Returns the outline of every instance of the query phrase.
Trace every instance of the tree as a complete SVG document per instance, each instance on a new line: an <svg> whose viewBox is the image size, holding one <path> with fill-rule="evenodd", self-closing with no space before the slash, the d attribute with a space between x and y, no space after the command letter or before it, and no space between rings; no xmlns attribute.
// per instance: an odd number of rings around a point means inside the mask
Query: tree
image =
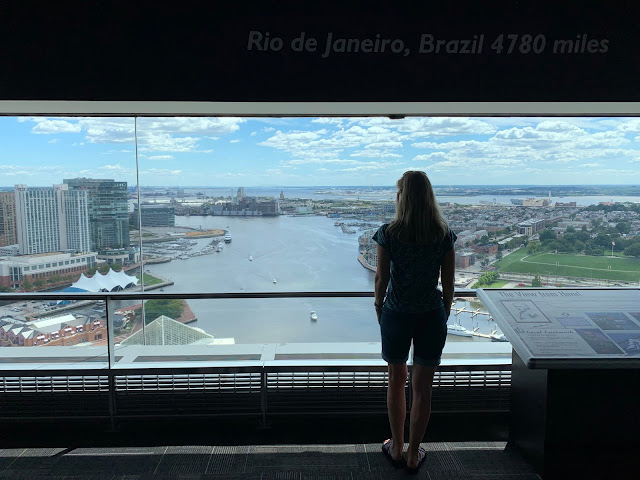
<svg viewBox="0 0 640 480"><path fill-rule="evenodd" d="M164 315L175 320L182 316L185 306L184 300L176 299L163 299L159 300L150 300L145 303L145 309L146 325L159 317L159 316ZM141 314L141 309L139 311Z"/></svg>
<svg viewBox="0 0 640 480"><path fill-rule="evenodd" d="M622 234L626 234L630 233L631 227L630 223L626 222L620 222L616 224L615 228Z"/></svg>
<svg viewBox="0 0 640 480"><path fill-rule="evenodd" d="M118 272L122 270L122 264L118 263L114 263L111 267L114 271Z"/></svg>
<svg viewBox="0 0 640 480"><path fill-rule="evenodd" d="M89 276L93 276L96 272L97 271L96 267L92 267L87 270L87 275Z"/></svg>
<svg viewBox="0 0 640 480"><path fill-rule="evenodd" d="M637 243L633 244L628 247L623 251L624 255L636 257L640 258L640 243Z"/></svg>
<svg viewBox="0 0 640 480"><path fill-rule="evenodd" d="M107 274L109 271L111 267L110 266L108 263L104 263L98 269L101 274Z"/></svg>
<svg viewBox="0 0 640 480"><path fill-rule="evenodd" d="M486 272L479 277L477 281L473 286L473 288L477 288L490 285L498 281L499 279L499 274L496 272Z"/></svg>
<svg viewBox="0 0 640 480"><path fill-rule="evenodd" d="M47 281L48 283L53 284L60 282L62 279L62 277L60 275L56 274L48 278Z"/></svg>
<svg viewBox="0 0 640 480"><path fill-rule="evenodd" d="M28 279L26 279L22 282L21 288L25 291L31 290L34 287Z"/></svg>
<svg viewBox="0 0 640 480"><path fill-rule="evenodd" d="M40 279L35 280L34 282L34 286L37 288L41 288L43 287L45 283L44 280L39 278Z"/></svg>
<svg viewBox="0 0 640 480"><path fill-rule="evenodd" d="M549 228L547 228L540 233L539 237L540 241L551 240L556 240L557 237L555 233Z"/></svg>
<svg viewBox="0 0 640 480"><path fill-rule="evenodd" d="M504 257L503 256L502 252L499 251L496 255L496 260L500 260Z"/></svg>
<svg viewBox="0 0 640 480"><path fill-rule="evenodd" d="M534 287L542 287L543 285L543 283L539 274L536 274L533 279L531 284L533 288Z"/></svg>
<svg viewBox="0 0 640 480"><path fill-rule="evenodd" d="M0 292L3 293L9 293L13 291L10 287L2 286L0 286Z"/></svg>

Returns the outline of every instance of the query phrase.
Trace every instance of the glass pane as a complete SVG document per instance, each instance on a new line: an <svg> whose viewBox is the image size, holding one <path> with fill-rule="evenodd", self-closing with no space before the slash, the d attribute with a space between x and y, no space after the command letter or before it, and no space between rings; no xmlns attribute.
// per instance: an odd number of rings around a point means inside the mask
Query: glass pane
<svg viewBox="0 0 640 480"><path fill-rule="evenodd" d="M350 361L381 361L380 332L370 298L268 298L264 299L165 300L146 300L144 310L145 324L142 328L143 311L141 302L116 302L116 356L120 365L129 364L139 367L165 365L175 362L211 362L224 365L279 360ZM453 329L448 337L449 349L442 358L459 362L462 357L471 363L485 361L489 358L510 357L510 346L503 347L500 341L501 332L476 299L457 298L450 321L450 326L460 326L461 330ZM128 318L123 324L119 318L120 314ZM473 348L465 347L473 342Z"/></svg>
<svg viewBox="0 0 640 480"><path fill-rule="evenodd" d="M66 362L76 368L106 364L107 345L105 305L95 301L41 301L36 294L40 292L88 292L109 291L130 287L135 280L114 275L117 271L135 269L139 258L129 239L128 196L136 184L134 118L28 117L1 117L0 122L0 173L0 290L34 293L33 299L1 307L0 323L4 333L1 345L16 347L59 347L55 349L29 348L28 352L18 354L3 350L3 355L16 356L16 365L29 365L41 358L45 367Z"/></svg>
<svg viewBox="0 0 640 480"><path fill-rule="evenodd" d="M45 300L29 300L8 302L0 307L0 343L4 348L0 349L0 358L5 369L22 369L70 368L75 369L104 367L108 365L107 352L107 329L106 312L104 303L91 300L66 300L49 299ZM56 347L54 348L36 348L38 347Z"/></svg>

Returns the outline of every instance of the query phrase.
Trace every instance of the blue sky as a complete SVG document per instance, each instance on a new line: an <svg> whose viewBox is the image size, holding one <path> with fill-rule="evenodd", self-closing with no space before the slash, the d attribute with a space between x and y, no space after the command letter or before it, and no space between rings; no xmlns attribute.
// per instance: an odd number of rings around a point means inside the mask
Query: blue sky
<svg viewBox="0 0 640 480"><path fill-rule="evenodd" d="M640 118L512 118L410 117L400 120L381 118L199 118L139 118L137 124L141 186L319 186L372 185L392 186L402 173L409 169L425 170L436 185L529 184L551 185L574 184L640 184ZM1 117L0 122L0 187L22 183L32 186L49 186L71 177L111 178L136 185L134 118L33 117Z"/></svg>

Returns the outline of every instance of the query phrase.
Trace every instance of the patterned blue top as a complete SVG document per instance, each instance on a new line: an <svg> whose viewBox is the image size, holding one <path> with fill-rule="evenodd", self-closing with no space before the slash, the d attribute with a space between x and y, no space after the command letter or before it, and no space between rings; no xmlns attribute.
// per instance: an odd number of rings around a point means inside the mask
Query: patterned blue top
<svg viewBox="0 0 640 480"><path fill-rule="evenodd" d="M388 253L390 260L390 280L385 301L385 307L397 311L409 313L418 313L436 309L443 305L442 298L442 292L437 288L440 269L445 253L452 249L457 238L456 234L449 230L440 243L436 245L430 243L424 244L407 243L399 240L396 235L388 235L386 231L389 224L383 224L372 238Z"/></svg>

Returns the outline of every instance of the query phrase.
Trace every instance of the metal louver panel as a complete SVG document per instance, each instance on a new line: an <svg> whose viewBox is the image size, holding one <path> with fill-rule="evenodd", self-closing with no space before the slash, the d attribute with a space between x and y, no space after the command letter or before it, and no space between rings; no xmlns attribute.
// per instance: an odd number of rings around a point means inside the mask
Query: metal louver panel
<svg viewBox="0 0 640 480"><path fill-rule="evenodd" d="M210 415L261 414L261 374L256 372L246 373L212 374L168 375L120 375L115 377L117 412L118 416L176 415L205 414Z"/></svg>
<svg viewBox="0 0 640 480"><path fill-rule="evenodd" d="M56 376L54 377L0 377L0 407L5 418L56 418L71 417L75 418L92 417L109 418L109 376Z"/></svg>
<svg viewBox="0 0 640 480"><path fill-rule="evenodd" d="M387 374L382 372L274 372L268 374L266 382L267 394L267 410L269 414L318 413L384 413L386 409L386 396ZM505 412L509 410L509 396L512 373L508 370L484 371L444 371L437 372L434 378L433 399L433 412L475 411L492 412Z"/></svg>

